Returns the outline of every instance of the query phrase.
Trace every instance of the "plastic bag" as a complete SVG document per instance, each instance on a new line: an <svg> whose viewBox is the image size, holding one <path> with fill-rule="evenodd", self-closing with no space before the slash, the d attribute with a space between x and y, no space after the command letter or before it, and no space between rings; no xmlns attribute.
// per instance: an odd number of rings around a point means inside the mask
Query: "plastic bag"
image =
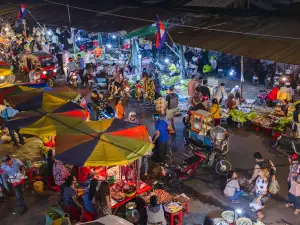
<svg viewBox="0 0 300 225"><path fill-rule="evenodd" d="M262 209L263 207L261 200L261 199L260 195L259 197L256 197L249 205L249 206L252 210L253 211L255 212Z"/></svg>
<svg viewBox="0 0 300 225"><path fill-rule="evenodd" d="M71 223L69 217L66 217L64 212L61 208L57 207L49 207L46 212L46 225L71 225Z"/></svg>
<svg viewBox="0 0 300 225"><path fill-rule="evenodd" d="M268 189L269 193L274 194L274 195L278 193L280 189L279 185L277 180L272 180L270 184Z"/></svg>

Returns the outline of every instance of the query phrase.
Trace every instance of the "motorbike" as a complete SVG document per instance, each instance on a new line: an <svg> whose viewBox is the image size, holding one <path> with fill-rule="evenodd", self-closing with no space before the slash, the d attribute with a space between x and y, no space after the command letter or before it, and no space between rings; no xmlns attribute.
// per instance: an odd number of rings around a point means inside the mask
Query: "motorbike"
<svg viewBox="0 0 300 225"><path fill-rule="evenodd" d="M89 89L93 89L91 88L93 87L95 83L94 76L90 74L87 75L88 81L88 85Z"/></svg>
<svg viewBox="0 0 300 225"><path fill-rule="evenodd" d="M115 116L115 112L113 108L110 106L106 106L104 110L101 110L99 111L97 120L109 119L114 117ZM90 103L87 104L87 109L88 109L92 119L93 117L94 119L94 113L92 108L92 104Z"/></svg>
<svg viewBox="0 0 300 225"><path fill-rule="evenodd" d="M209 167L210 168L214 168L215 172L219 175L224 175L231 171L232 167L230 163L224 155L218 155L214 150L207 154L199 151L193 151L193 155L187 158L180 164L173 166L167 166L162 169L162 182L164 186L173 187L178 185L182 182L190 178L199 166Z"/></svg>
<svg viewBox="0 0 300 225"><path fill-rule="evenodd" d="M295 153L299 155L300 155L300 139L295 138L286 136L284 135L282 135L277 138L276 142L272 147L275 153L280 156L287 156L291 155Z"/></svg>
<svg viewBox="0 0 300 225"><path fill-rule="evenodd" d="M237 77L237 73L234 67L231 67L228 72L229 80L233 80Z"/></svg>
<svg viewBox="0 0 300 225"><path fill-rule="evenodd" d="M69 73L72 73L68 76L70 76L69 84L73 86L75 88L79 87L78 86L78 75L76 71L72 72Z"/></svg>

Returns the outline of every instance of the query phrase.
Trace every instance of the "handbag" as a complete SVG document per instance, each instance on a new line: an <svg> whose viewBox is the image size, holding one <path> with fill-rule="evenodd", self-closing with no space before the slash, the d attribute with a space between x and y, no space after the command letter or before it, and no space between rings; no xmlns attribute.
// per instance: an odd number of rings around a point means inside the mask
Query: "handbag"
<svg viewBox="0 0 300 225"><path fill-rule="evenodd" d="M274 195L279 192L280 188L279 189L279 184L277 180L272 180L270 183L269 187L268 189L269 193L274 194Z"/></svg>
<svg viewBox="0 0 300 225"><path fill-rule="evenodd" d="M289 193L297 197L300 196L300 183L297 182L292 180L291 183L291 188L289 189Z"/></svg>

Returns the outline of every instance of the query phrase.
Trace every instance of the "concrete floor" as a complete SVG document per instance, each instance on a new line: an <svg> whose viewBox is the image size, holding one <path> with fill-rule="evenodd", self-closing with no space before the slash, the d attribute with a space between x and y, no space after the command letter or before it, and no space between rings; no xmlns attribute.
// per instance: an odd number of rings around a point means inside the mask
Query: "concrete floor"
<svg viewBox="0 0 300 225"><path fill-rule="evenodd" d="M266 202L266 206L263 212L265 215L264 223L275 225L300 225L300 216L295 216L292 209L286 209L284 205L287 194L287 182L288 170L287 159L274 155L271 151L271 139L269 135L261 133L256 133L247 128L242 128L238 129L231 129L232 134L230 142L230 150L228 156L235 170L239 171L239 173L251 177L255 163L252 157L253 152L259 151L267 158L271 159L277 167L277 177L281 189L278 195L272 197ZM254 216L253 212L249 209L249 202L253 200L251 196L241 200L240 204L232 205L225 199L220 188L220 178L214 174L213 170L201 168L197 170L196 174L190 179L181 185L181 191L191 198L190 205L190 212L188 216L184 218L184 224L201 224L205 215L213 211L219 211L230 208L235 209L239 208L243 210L244 214L248 216ZM28 189L25 197L30 209L25 215L21 216L14 213L14 198L0 198L0 225L22 225L40 225L45 224L45 210L50 206L57 202L57 193L45 191L42 195L34 195ZM176 118L176 125L177 135L172 141L172 150L175 156L174 163L179 162L184 158L183 153L187 150L183 147L182 122L182 117ZM135 111L140 122L146 125L150 135L154 132L154 125L151 119L152 111L146 110L144 106L138 106L134 103L130 103L127 112L131 111ZM256 94L260 87L255 87L250 84L245 84L244 89L245 96L250 98ZM1 145L0 150L0 155L9 152L16 151L9 146L5 145ZM233 86L238 82L228 81L227 86ZM83 90L83 95L89 94L88 90ZM27 156L26 151L23 154Z"/></svg>

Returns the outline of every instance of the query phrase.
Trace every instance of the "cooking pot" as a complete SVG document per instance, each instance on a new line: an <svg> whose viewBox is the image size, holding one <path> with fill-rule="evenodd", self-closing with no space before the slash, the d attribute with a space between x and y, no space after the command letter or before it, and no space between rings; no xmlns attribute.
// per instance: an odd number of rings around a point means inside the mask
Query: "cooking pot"
<svg viewBox="0 0 300 225"><path fill-rule="evenodd" d="M222 128L224 127L218 126L213 128L212 128L208 131L210 131L210 137L215 140L224 140L226 138L226 134L225 136L226 129Z"/></svg>

